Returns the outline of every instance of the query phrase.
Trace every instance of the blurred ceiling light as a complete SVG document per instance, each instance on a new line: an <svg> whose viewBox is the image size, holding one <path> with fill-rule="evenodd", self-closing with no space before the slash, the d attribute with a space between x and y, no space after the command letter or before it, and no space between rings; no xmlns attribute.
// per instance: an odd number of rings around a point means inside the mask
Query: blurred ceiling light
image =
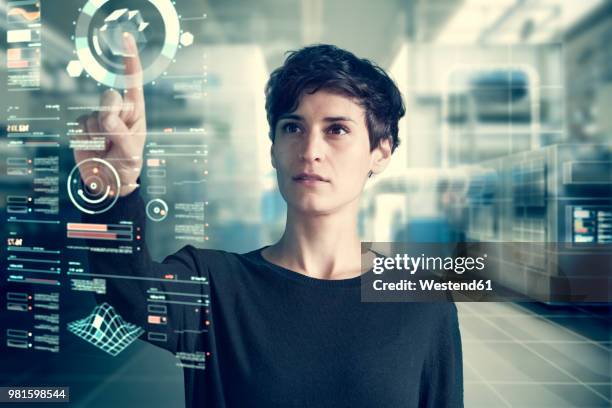
<svg viewBox="0 0 612 408"><path fill-rule="evenodd" d="M476 43L482 31L486 29L497 20L505 11L509 7L516 1L514 0L499 0L495 1L485 0L466 0L456 13L451 17L446 25L440 32L436 40L437 43L448 44L471 44Z"/></svg>
<svg viewBox="0 0 612 408"><path fill-rule="evenodd" d="M485 0L466 0L458 11L441 31L436 40L437 43L462 45L481 43L511 44L520 43L539 43L555 41L557 36L574 25L603 3L606 0L574 0L570 1L556 0L501 0L493 2Z"/></svg>
<svg viewBox="0 0 612 408"><path fill-rule="evenodd" d="M563 29L568 30L607 0L580 0L578 1L565 1L561 2L563 5L562 21Z"/></svg>

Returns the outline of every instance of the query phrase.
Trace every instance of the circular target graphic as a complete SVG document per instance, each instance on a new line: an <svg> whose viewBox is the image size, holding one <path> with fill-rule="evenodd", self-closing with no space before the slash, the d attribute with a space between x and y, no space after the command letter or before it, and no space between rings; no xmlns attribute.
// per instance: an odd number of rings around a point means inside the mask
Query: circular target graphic
<svg viewBox="0 0 612 408"><path fill-rule="evenodd" d="M121 36L127 32L134 36L142 58L151 48L146 39L157 32L163 32L160 45L151 51L156 54L149 60L143 60L142 83L146 84L154 80L163 73L175 57L180 41L180 20L175 8L170 0L145 0L135 3L140 3L138 8L125 8L125 2L106 0L89 0L83 7L77 20L74 39L77 54L82 66L89 75L100 83L113 88L126 89L136 79L124 74L122 58L126 56L121 44ZM144 17L153 14L161 20L155 24Z"/></svg>
<svg viewBox="0 0 612 408"><path fill-rule="evenodd" d="M161 221L165 219L168 213L168 207L165 201L158 199L153 199L147 203L146 208L146 213L149 219L153 221L157 222Z"/></svg>
<svg viewBox="0 0 612 408"><path fill-rule="evenodd" d="M114 205L118 198L121 185L118 173L111 164L104 160L96 158L91 158L82 161L73 168L68 177L67 186L68 194L70 199L77 208L81 211L88 214L97 214L102 213L110 209Z"/></svg>

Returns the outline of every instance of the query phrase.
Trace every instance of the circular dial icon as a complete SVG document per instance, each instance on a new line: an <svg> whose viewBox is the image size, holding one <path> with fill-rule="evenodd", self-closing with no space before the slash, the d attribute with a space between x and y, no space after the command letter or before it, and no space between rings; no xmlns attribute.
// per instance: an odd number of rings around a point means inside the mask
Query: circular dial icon
<svg viewBox="0 0 612 408"><path fill-rule="evenodd" d="M168 213L168 207L165 201L158 199L153 199L147 203L146 208L146 213L149 219L153 221L157 222L161 221L165 219Z"/></svg>
<svg viewBox="0 0 612 408"><path fill-rule="evenodd" d="M131 7L126 7L126 3L114 0L89 0L83 7L77 20L74 39L77 55L82 66L89 75L100 83L113 88L126 89L134 83L135 78L124 74L123 58L129 56L122 44L122 35L129 32L135 39L143 66L142 79L143 84L153 81L163 73L174 58L180 43L180 23L178 14L170 0L143 0L129 2Z"/></svg>
<svg viewBox="0 0 612 408"><path fill-rule="evenodd" d="M98 214L109 210L114 205L118 198L121 185L118 173L111 164L104 160L96 158L91 158L82 161L73 168L68 177L67 186L69 198L78 209L83 212L89 214Z"/></svg>

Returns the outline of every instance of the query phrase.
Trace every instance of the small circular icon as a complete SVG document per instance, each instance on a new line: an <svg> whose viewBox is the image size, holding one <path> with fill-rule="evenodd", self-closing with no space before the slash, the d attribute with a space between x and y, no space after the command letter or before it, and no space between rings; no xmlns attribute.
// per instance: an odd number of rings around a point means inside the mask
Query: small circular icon
<svg viewBox="0 0 612 408"><path fill-rule="evenodd" d="M147 203L146 208L146 213L149 219L153 221L158 222L163 220L167 217L168 211L168 207L165 201L158 199L153 199Z"/></svg>
<svg viewBox="0 0 612 408"><path fill-rule="evenodd" d="M68 194L70 199L77 208L81 211L88 214L98 214L109 210L116 203L121 185L118 173L112 165L104 160L96 158L91 158L82 161L73 168L68 177L67 186Z"/></svg>

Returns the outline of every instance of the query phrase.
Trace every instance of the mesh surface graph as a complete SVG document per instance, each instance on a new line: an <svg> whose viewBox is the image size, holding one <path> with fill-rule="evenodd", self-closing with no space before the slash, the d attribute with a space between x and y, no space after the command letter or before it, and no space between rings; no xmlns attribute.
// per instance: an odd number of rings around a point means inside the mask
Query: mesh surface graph
<svg viewBox="0 0 612 408"><path fill-rule="evenodd" d="M104 303L94 308L91 314L84 318L68 323L67 328L71 332L111 355L116 356L138 338L145 330L133 324L126 322L108 303Z"/></svg>

